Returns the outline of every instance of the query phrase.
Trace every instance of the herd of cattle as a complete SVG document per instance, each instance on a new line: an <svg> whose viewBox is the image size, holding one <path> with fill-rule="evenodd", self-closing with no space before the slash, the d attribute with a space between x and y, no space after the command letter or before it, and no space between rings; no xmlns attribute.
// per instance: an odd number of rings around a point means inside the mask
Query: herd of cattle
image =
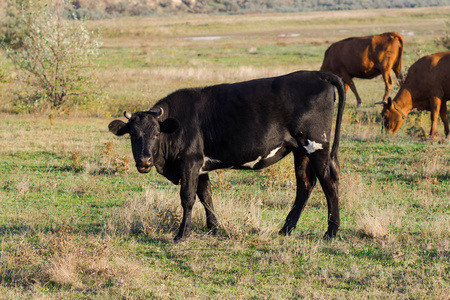
<svg viewBox="0 0 450 300"><path fill-rule="evenodd" d="M430 111L432 124L430 133L431 137L435 137L438 117L439 113L444 125L446 138L450 135L446 102L450 99L450 51L428 55L420 59L410 67L406 80L403 80L402 70L402 62L404 39L399 33L389 32L374 36L349 38L332 44L326 52L321 70L331 72L340 76L344 81L346 90L350 87L356 97L358 106L362 103L352 79L356 77L367 79L373 78L381 74L385 83L385 93L382 101L376 103L383 105L382 114L384 118L384 125L388 132L395 133L400 127L407 115L413 108ZM392 70L400 82L401 87L393 101L389 96L393 83L391 75Z"/></svg>
<svg viewBox="0 0 450 300"><path fill-rule="evenodd" d="M182 241L190 234L192 210L197 196L204 207L208 230L215 232L219 224L214 212L210 179L208 173L213 170L228 168L235 169L258 170L274 164L288 154L293 152L297 185L296 199L279 234L289 235L294 228L318 178L326 197L328 208L328 229L324 237L335 237L340 223L338 194L339 172L338 151L341 125L347 88L351 87L360 105L361 101L351 78L372 78L381 74L386 86L382 111L387 131L394 133L399 129L407 114L414 108L431 111L432 123L431 136L435 136L437 117L439 111L448 137L449 131L446 102L450 97L450 51L425 56L412 65L404 81L401 72L404 41L399 33L385 33L378 36L351 38L332 44L326 52L321 71L301 71L277 77L258 79L244 82L178 90L160 100L148 111L123 114L128 121L114 120L109 125L109 131L118 136L130 134L133 155L139 172L148 173L153 165L158 172L174 183L181 185L180 193L183 216L175 241ZM391 71L392 69L401 83L401 88L393 100L388 96L393 85ZM338 108L333 142L331 138L336 88L338 92Z"/></svg>

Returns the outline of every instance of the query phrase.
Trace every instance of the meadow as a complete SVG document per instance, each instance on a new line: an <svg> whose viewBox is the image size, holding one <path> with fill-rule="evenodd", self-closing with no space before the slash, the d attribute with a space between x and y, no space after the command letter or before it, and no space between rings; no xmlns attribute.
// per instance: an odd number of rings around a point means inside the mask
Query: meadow
<svg viewBox="0 0 450 300"><path fill-rule="evenodd" d="M204 211L199 202L195 206L192 235L185 243L173 244L181 217L179 189L154 171L144 176L135 170L128 139L115 137L106 129L110 121L122 117L122 112L148 109L160 98L177 89L279 75L298 70L318 70L329 43L348 37L398 31L405 37L404 71L422 55L445 51L434 42L443 35L450 14L450 7L433 8L242 15L185 15L88 21L89 28L101 34L103 46L95 73L100 85L98 100L58 116L52 127L45 112L22 113L14 100L18 86L13 68L0 52L0 142L0 299L383 299L450 299L450 146L439 120L437 139L429 138L429 112L412 112L395 136L382 133L380 107L373 104L381 99L385 87L381 79L354 80L364 104L358 109L353 94L348 92L340 144L340 191L341 227L336 239L327 242L321 238L326 230L327 213L326 200L318 183L294 231L289 238L277 235L296 196L292 156L262 171L219 171L211 173L214 203L221 227L216 236L206 231Z"/></svg>

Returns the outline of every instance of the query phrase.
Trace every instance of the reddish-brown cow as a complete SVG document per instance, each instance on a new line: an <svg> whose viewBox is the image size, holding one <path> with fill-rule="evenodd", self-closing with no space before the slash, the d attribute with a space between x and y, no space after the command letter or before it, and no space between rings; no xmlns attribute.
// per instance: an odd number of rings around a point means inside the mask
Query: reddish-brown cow
<svg viewBox="0 0 450 300"><path fill-rule="evenodd" d="M432 124L429 136L434 137L436 133L437 122L439 113L443 122L446 136L448 138L450 133L449 128L448 115L446 102L450 100L450 51L433 54L421 58L410 67L409 71L404 84L399 91L393 100L389 97L387 102L378 102L383 105L382 114L384 118L384 123L385 127L388 132L395 133L400 127L409 112L414 108L420 111L425 110L430 111Z"/></svg>
<svg viewBox="0 0 450 300"><path fill-rule="evenodd" d="M388 32L380 35L361 37L353 37L342 40L332 44L327 50L320 70L329 71L338 75L344 80L346 91L350 87L356 97L358 107L362 103L352 78L356 78L371 79L381 74L385 83L385 93L382 101L387 100L393 85L393 80L391 74L392 69L400 83L403 79L401 70L404 40L401 34L394 32Z"/></svg>

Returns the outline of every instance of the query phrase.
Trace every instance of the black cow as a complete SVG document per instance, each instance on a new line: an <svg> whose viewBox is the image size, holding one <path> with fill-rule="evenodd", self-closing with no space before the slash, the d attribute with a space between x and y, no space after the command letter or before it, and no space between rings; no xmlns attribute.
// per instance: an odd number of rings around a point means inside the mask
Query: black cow
<svg viewBox="0 0 450 300"><path fill-rule="evenodd" d="M299 71L294 73L278 77L260 79L232 84L223 84L201 88L181 89L158 101L150 111L131 113L125 112L127 123L115 119L109 125L109 131L118 136L130 133L132 150L138 171L146 174L154 165L157 171L175 184L181 183L180 193L183 210L183 218L175 241L184 240L190 233L192 210L197 194L206 211L207 227L214 232L218 226L213 207L211 187L208 172L224 168L257 170L274 164L291 152L294 156L297 191L295 202L279 234L289 235L295 227L318 177L326 197L328 205L328 229L324 237L336 236L340 221L338 203L339 164L337 155L339 143L340 128L345 102L345 90L340 78L328 72ZM333 145L329 153L335 96L334 87L338 89L339 103Z"/></svg>

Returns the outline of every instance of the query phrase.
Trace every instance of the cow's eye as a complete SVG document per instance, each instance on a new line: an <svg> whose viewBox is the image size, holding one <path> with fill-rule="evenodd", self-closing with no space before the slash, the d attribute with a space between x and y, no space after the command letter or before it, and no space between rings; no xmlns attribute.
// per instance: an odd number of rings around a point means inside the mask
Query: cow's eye
<svg viewBox="0 0 450 300"><path fill-rule="evenodd" d="M152 139L157 139L159 137L160 133L156 133L153 137Z"/></svg>

